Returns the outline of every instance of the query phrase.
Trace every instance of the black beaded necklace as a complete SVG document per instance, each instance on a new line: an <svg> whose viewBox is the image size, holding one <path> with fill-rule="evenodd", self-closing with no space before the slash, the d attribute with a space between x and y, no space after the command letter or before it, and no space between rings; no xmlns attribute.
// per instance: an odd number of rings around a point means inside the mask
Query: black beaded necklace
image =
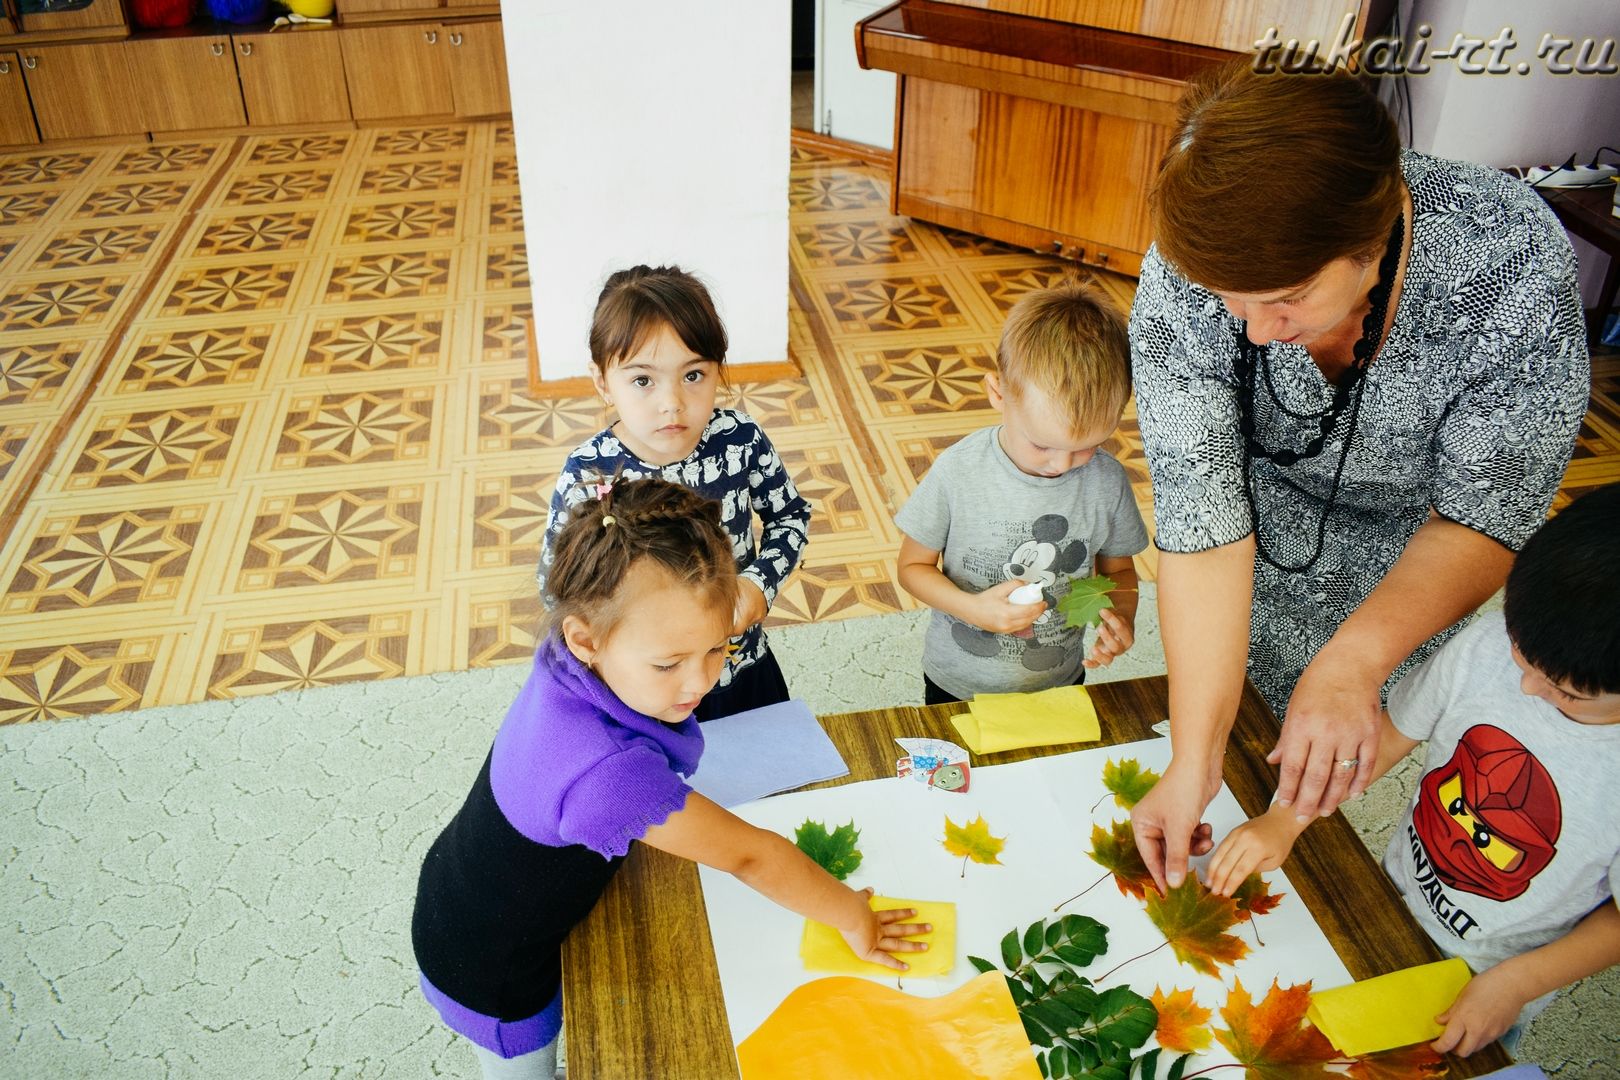
<svg viewBox="0 0 1620 1080"><path fill-rule="evenodd" d="M1398 212L1378 269L1378 279L1369 296L1370 307L1364 318L1361 337L1353 344L1353 363L1334 387L1333 398L1325 409L1301 413L1286 406L1277 393L1269 366L1270 347L1254 345L1247 337L1245 324L1236 332L1239 424L1244 441L1243 477L1244 491L1251 513L1258 554L1270 565L1286 573L1300 573L1312 567L1321 556L1328 519L1335 505L1349 451L1355 433L1368 368L1379 347L1404 238L1404 215ZM1268 549L1262 537L1253 486L1252 463L1255 458L1263 458L1285 468L1320 455L1329 436L1347 407L1351 413L1339 460L1318 526L1314 549L1307 560L1298 564L1283 564ZM1302 450L1266 448L1255 436L1259 374L1263 370L1266 389L1274 406L1296 420L1316 420L1319 429Z"/></svg>

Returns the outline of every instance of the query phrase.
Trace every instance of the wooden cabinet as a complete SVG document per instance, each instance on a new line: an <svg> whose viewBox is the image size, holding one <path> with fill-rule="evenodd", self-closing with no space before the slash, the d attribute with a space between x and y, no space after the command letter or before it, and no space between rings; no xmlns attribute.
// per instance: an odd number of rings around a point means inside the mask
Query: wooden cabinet
<svg viewBox="0 0 1620 1080"><path fill-rule="evenodd" d="M234 38L237 65L248 124L258 126L344 121L351 118L340 37L345 31L322 30L289 33L240 35Z"/></svg>
<svg viewBox="0 0 1620 1080"><path fill-rule="evenodd" d="M455 110L459 117L477 117L511 112L510 93L501 21L487 21L445 24L441 38L449 44L449 63Z"/></svg>
<svg viewBox="0 0 1620 1080"><path fill-rule="evenodd" d="M121 43L21 47L18 52L41 137L50 140L142 133L149 130L141 111Z"/></svg>
<svg viewBox="0 0 1620 1080"><path fill-rule="evenodd" d="M452 116L456 111L450 79L447 35L439 25L404 24L347 28L341 32L344 65L353 117L357 120L408 117Z"/></svg>
<svg viewBox="0 0 1620 1080"><path fill-rule="evenodd" d="M39 142L39 134L30 105L21 65L15 52L0 52L0 146L30 145Z"/></svg>
<svg viewBox="0 0 1620 1080"><path fill-rule="evenodd" d="M90 0L85 5L73 8L25 13L18 15L21 31L33 35L47 34L58 40L66 38L126 36L130 30L120 0Z"/></svg>
<svg viewBox="0 0 1620 1080"><path fill-rule="evenodd" d="M156 38L128 41L123 47L149 130L156 132L241 126L247 122L231 39L223 35Z"/></svg>

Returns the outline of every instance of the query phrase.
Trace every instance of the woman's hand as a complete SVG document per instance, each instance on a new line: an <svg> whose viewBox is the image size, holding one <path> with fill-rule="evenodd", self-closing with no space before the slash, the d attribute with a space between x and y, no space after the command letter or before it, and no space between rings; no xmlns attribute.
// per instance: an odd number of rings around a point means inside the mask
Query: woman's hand
<svg viewBox="0 0 1620 1080"><path fill-rule="evenodd" d="M1266 761L1281 765L1276 801L1303 819L1330 815L1344 799L1359 797L1373 778L1379 743L1382 677L1338 659L1329 644L1303 672L1289 701L1280 739Z"/></svg>
<svg viewBox="0 0 1620 1080"><path fill-rule="evenodd" d="M1085 668L1107 667L1118 656L1129 650L1134 643L1134 619L1105 608L1099 612L1102 622L1098 629L1090 656L1082 662Z"/></svg>
<svg viewBox="0 0 1620 1080"><path fill-rule="evenodd" d="M927 950L928 944L907 939L933 930L931 924L901 922L916 917L916 910L907 908L878 911L871 910L869 902L874 890L869 887L852 894L858 898L862 912L855 917L855 924L849 929L840 929L841 935L858 958L904 971L910 967L893 954L897 952L918 952Z"/></svg>
<svg viewBox="0 0 1620 1080"><path fill-rule="evenodd" d="M738 593L734 614L731 636L735 637L746 633L750 627L762 620L768 612L768 606L763 591L752 579L745 576L738 576Z"/></svg>
<svg viewBox="0 0 1620 1080"><path fill-rule="evenodd" d="M1181 885L1186 875L1189 857L1205 854L1212 847L1211 826L1201 821L1202 813L1220 786L1217 757L1212 783L1210 769L1198 767L1179 767L1175 757L1163 776L1132 810L1131 818L1139 852L1161 893Z"/></svg>
<svg viewBox="0 0 1620 1080"><path fill-rule="evenodd" d="M1528 999L1517 988L1518 983L1504 965L1498 965L1477 976L1468 983L1450 1007L1434 1019L1446 1029L1431 1046L1436 1053L1453 1053L1466 1057L1499 1038L1512 1027Z"/></svg>

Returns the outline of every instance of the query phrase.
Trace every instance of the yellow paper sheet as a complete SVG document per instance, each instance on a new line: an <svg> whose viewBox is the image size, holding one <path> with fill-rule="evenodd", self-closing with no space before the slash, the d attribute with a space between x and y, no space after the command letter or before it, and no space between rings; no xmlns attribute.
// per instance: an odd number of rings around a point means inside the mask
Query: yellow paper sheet
<svg viewBox="0 0 1620 1080"><path fill-rule="evenodd" d="M975 695L968 712L952 716L952 722L968 749L976 753L989 753L1018 748L1098 741L1101 733L1095 708L1083 686L1066 686L1033 693Z"/></svg>
<svg viewBox="0 0 1620 1080"><path fill-rule="evenodd" d="M1433 1018L1448 1009L1472 976L1467 964L1458 957L1410 968L1313 994L1306 1016L1341 1053L1352 1057L1435 1040L1444 1030Z"/></svg>
<svg viewBox="0 0 1620 1080"><path fill-rule="evenodd" d="M742 1080L915 1080L919 1077L982 1080L1040 1080L1041 1075L1002 974L993 972L980 975L948 994L934 998L916 998L882 984L846 977L822 978L795 989L759 1027L736 1047Z"/></svg>
<svg viewBox="0 0 1620 1080"><path fill-rule="evenodd" d="M949 974L954 967L956 914L954 903L909 900L875 896L871 900L872 909L880 911L901 908L915 908L918 916L906 921L932 924L934 930L913 939L930 945L927 951L897 953L898 958L910 965L910 971L901 973L887 966L857 958L836 929L807 918L801 941L800 953L807 970L843 974L918 977L939 977Z"/></svg>

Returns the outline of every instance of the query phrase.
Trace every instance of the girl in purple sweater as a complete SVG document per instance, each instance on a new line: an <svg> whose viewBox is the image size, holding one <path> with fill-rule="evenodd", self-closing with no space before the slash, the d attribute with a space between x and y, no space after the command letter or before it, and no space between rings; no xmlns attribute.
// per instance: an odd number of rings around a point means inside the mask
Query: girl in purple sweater
<svg viewBox="0 0 1620 1080"><path fill-rule="evenodd" d="M715 683L725 659L739 585L731 544L720 524L718 504L680 485L648 479L617 482L574 508L557 540L548 585L554 604L532 672L508 713L465 803L429 849L420 876L411 931L424 993L449 1026L473 1041L486 1077L552 1077L561 1018L560 947L567 934L594 906L634 840L731 873L776 903L839 929L856 955L904 971L908 966L893 954L927 947L906 937L927 932L910 909L874 912L867 903L872 890L855 891L835 880L783 837L744 822L686 785L702 753L703 736L692 710Z"/></svg>

